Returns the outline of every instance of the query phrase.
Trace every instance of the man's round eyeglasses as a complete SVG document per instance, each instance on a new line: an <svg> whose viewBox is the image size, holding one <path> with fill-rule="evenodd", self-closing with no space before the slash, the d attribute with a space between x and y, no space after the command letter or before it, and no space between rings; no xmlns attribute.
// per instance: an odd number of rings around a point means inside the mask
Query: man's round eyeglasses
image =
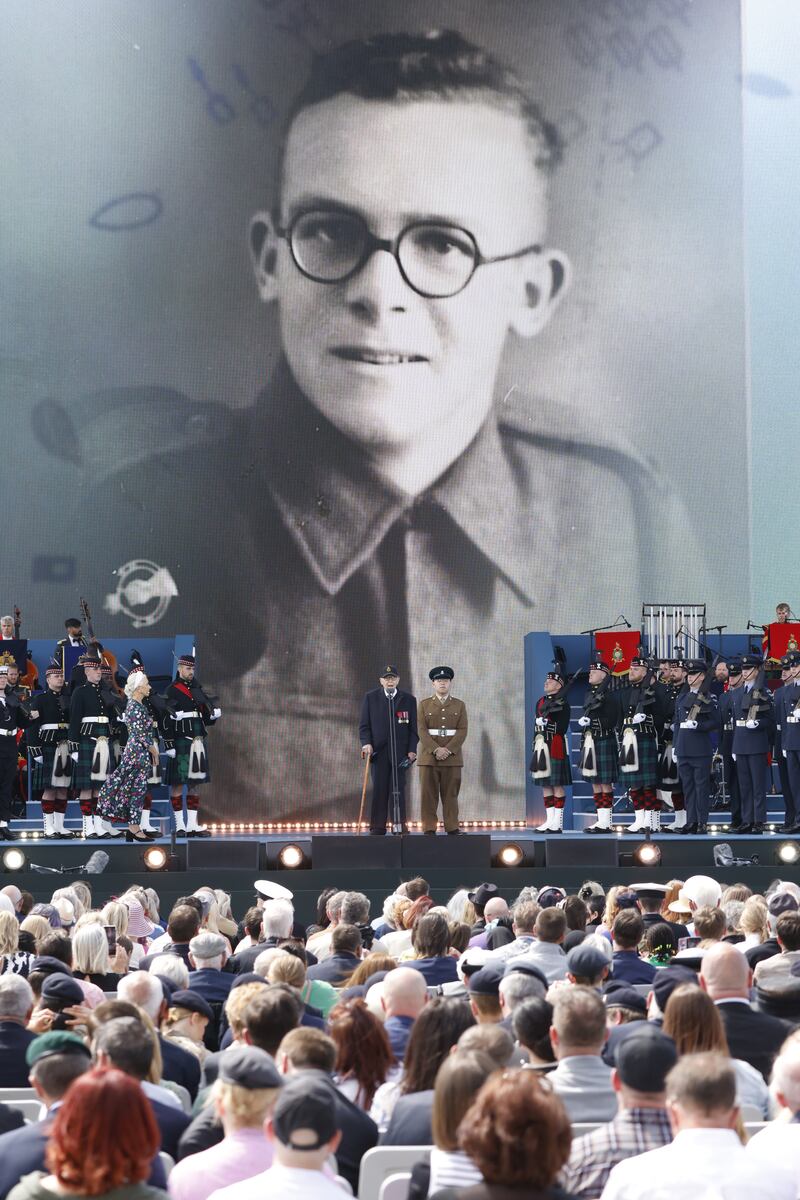
<svg viewBox="0 0 800 1200"><path fill-rule="evenodd" d="M516 259L542 250L540 244L532 244L512 253L491 257L483 257L473 235L459 226L440 221L416 221L404 227L395 239L382 239L373 235L362 215L346 211L310 209L296 213L288 227L276 227L276 234L287 241L295 265L305 277L323 284L343 283L357 274L377 250L386 251L394 257L403 278L411 289L426 298L446 298L456 295L466 287L479 267Z"/></svg>

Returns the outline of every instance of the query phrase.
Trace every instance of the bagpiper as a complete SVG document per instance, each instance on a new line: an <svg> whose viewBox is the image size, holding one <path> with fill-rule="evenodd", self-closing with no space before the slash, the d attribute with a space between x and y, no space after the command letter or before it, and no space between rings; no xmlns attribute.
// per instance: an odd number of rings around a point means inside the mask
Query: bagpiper
<svg viewBox="0 0 800 1200"><path fill-rule="evenodd" d="M579 767L584 778L591 783L597 819L595 824L587 827L584 832L595 834L610 831L612 824L614 782L618 779L619 768L617 734L616 730L619 719L618 694L610 689L611 668L598 657L590 664L588 676L589 688L584 699L583 712L576 722L582 731Z"/></svg>
<svg viewBox="0 0 800 1200"><path fill-rule="evenodd" d="M544 692L537 702L530 772L535 782L542 786L546 816L545 823L538 827L539 832L561 833L563 829L563 814L565 799L565 788L573 782L566 739L570 720L570 708L566 695L566 680L559 668L555 667L545 675Z"/></svg>
<svg viewBox="0 0 800 1200"><path fill-rule="evenodd" d="M623 691L621 703L620 746L620 772L622 781L626 784L634 809L634 820L627 833L660 832L660 802L657 795L659 772L658 740L664 723L664 711L654 673L646 657L639 655L631 660L628 685Z"/></svg>
<svg viewBox="0 0 800 1200"><path fill-rule="evenodd" d="M102 682L102 661L94 652L88 652L80 657L78 664L85 674L86 682L78 685L72 692L70 702L69 734L70 754L74 765L72 784L77 791L82 817L82 832L84 837L97 837L122 836L122 831L115 831L111 824L95 813L95 803L100 787L113 769L111 740L118 715L113 699L104 688Z"/></svg>
<svg viewBox="0 0 800 1200"><path fill-rule="evenodd" d="M221 709L207 696L195 678L195 656L187 654L178 658L176 678L168 687L165 696L167 707L163 728L168 763L166 781L171 791L171 800L177 833L192 837L210 837L210 830L198 823L199 797L195 788L210 781L210 775L207 748L207 729L221 717ZM186 822L184 823L182 796L183 786L187 786L186 809Z"/></svg>
<svg viewBox="0 0 800 1200"><path fill-rule="evenodd" d="M40 792L44 835L59 840L70 840L74 835L64 826L69 789L72 785L72 763L69 745L69 723L70 701L66 690L62 665L54 657L45 671L46 689L33 697L30 723L27 733L32 764L31 791Z"/></svg>

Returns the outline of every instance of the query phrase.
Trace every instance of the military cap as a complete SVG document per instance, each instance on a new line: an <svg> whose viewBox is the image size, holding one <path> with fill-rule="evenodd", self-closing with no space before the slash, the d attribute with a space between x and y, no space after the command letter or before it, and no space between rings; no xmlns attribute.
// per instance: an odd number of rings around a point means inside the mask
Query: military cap
<svg viewBox="0 0 800 1200"><path fill-rule="evenodd" d="M61 663L54 658L52 658L47 667L45 673L46 677L57 674L63 674L63 668Z"/></svg>
<svg viewBox="0 0 800 1200"><path fill-rule="evenodd" d="M707 665L702 659L687 659L684 663L687 674L705 673L707 669Z"/></svg>
<svg viewBox="0 0 800 1200"><path fill-rule="evenodd" d="M178 989L173 992L169 1001L170 1007L179 1007L204 1016L210 1021L214 1019L214 1012L207 1000L197 992L191 989Z"/></svg>
<svg viewBox="0 0 800 1200"><path fill-rule="evenodd" d="M744 669L756 668L761 666L763 661L761 656L757 654L746 654L742 656L741 662Z"/></svg>
<svg viewBox="0 0 800 1200"><path fill-rule="evenodd" d="M667 885L653 882L645 882L632 884L630 890L635 893L637 897L643 897L647 899L657 899L666 897Z"/></svg>
<svg viewBox="0 0 800 1200"><path fill-rule="evenodd" d="M280 899L293 900L293 892L284 886L269 880L263 879L255 880L254 889L259 897L265 900L274 899Z"/></svg>
<svg viewBox="0 0 800 1200"><path fill-rule="evenodd" d="M546 678L555 680L563 684L565 681L565 677L561 669L557 667L553 667L546 675Z"/></svg>
<svg viewBox="0 0 800 1200"><path fill-rule="evenodd" d="M601 659L599 657L595 657L589 664L589 670L600 670L607 674L611 674L611 667Z"/></svg>
<svg viewBox="0 0 800 1200"><path fill-rule="evenodd" d="M598 946L590 944L586 945L582 943L571 949L567 955L566 963L568 971L576 977L593 979L599 976L605 968L610 967L609 959Z"/></svg>
<svg viewBox="0 0 800 1200"><path fill-rule="evenodd" d="M517 955L506 962L504 973L507 976L515 973L524 974L540 981L546 993L549 986L548 981L543 971L532 962L526 959L526 955Z"/></svg>
<svg viewBox="0 0 800 1200"><path fill-rule="evenodd" d="M637 1022L634 1031L620 1041L616 1050L615 1065L622 1083L635 1090L644 1093L658 1093L664 1090L668 1073L677 1062L677 1050L673 1039L648 1022Z"/></svg>
<svg viewBox="0 0 800 1200"><path fill-rule="evenodd" d="M30 1069L37 1062L45 1058L56 1055L69 1054L84 1055L88 1060L92 1059L90 1049L78 1035L67 1031L59 1031L53 1030L34 1038L27 1046L25 1057L26 1064Z"/></svg>
<svg viewBox="0 0 800 1200"><path fill-rule="evenodd" d="M182 654L178 659L178 665L189 666L195 666L196 662L195 655L186 653L188 654Z"/></svg>
<svg viewBox="0 0 800 1200"><path fill-rule="evenodd" d="M400 672L397 667L391 664L387 664L380 669L380 678L399 677Z"/></svg>
<svg viewBox="0 0 800 1200"><path fill-rule="evenodd" d="M632 987L622 981L615 981L611 979L603 990L603 1001L606 1007L620 1007L646 1014L646 998Z"/></svg>
<svg viewBox="0 0 800 1200"><path fill-rule="evenodd" d="M100 656L93 652L89 652L81 655L78 660L78 665L84 667L93 667L101 669L103 664Z"/></svg>
<svg viewBox="0 0 800 1200"><path fill-rule="evenodd" d="M454 673L453 669L447 666L439 666L433 668L429 673L429 678L432 682L438 679L447 679L452 681L454 678Z"/></svg>
<svg viewBox="0 0 800 1200"><path fill-rule="evenodd" d="M648 667L651 665L650 661L644 654L636 654L631 659L631 665L638 665Z"/></svg>
<svg viewBox="0 0 800 1200"><path fill-rule="evenodd" d="M283 1083L283 1078L279 1072L271 1055L256 1046L242 1044L233 1046L220 1056L218 1077L222 1082L249 1089L280 1088Z"/></svg>
<svg viewBox="0 0 800 1200"><path fill-rule="evenodd" d="M43 983L41 991L41 998L45 1003L45 1008L50 1001L65 1005L83 1004L84 999L84 993L77 980L70 976L59 972L47 976Z"/></svg>
<svg viewBox="0 0 800 1200"><path fill-rule="evenodd" d="M504 975L504 964L488 962L469 977L469 993L498 996L500 982Z"/></svg>

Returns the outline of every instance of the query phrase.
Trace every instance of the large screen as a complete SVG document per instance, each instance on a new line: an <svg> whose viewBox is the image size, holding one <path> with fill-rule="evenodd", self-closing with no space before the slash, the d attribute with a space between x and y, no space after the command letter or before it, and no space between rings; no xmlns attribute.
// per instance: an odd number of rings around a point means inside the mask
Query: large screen
<svg viewBox="0 0 800 1200"><path fill-rule="evenodd" d="M196 634L199 679L220 696L224 716L212 733L208 815L238 819L354 819L360 790L358 703L388 661L399 665L402 686L424 697L431 667L450 664L470 717L461 816L511 818L524 814L523 635L534 629L573 633L626 615L636 625L643 602L706 603L708 623L741 626L748 618L749 505L742 230L741 15L732 0L212 0L12 0L7 6L2 108L15 119L4 167L0 276L4 317L0 382L6 414L5 485L15 499L4 526L5 586L23 609L29 636L58 635L84 593L93 606L98 637Z"/></svg>

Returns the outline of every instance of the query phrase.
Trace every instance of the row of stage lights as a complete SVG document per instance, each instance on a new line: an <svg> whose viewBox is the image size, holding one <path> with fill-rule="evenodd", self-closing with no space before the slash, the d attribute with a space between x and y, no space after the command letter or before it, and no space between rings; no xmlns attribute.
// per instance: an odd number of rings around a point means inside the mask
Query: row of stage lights
<svg viewBox="0 0 800 1200"><path fill-rule="evenodd" d="M213 833L256 833L279 834L283 833L360 832L366 831L370 826L365 822L301 822L255 823L224 822L209 824L208 828ZM502 820L500 821L469 821L461 822L461 829L478 830L501 830L526 829L526 822L521 820ZM421 821L408 821L407 825L410 830L422 830Z"/></svg>

